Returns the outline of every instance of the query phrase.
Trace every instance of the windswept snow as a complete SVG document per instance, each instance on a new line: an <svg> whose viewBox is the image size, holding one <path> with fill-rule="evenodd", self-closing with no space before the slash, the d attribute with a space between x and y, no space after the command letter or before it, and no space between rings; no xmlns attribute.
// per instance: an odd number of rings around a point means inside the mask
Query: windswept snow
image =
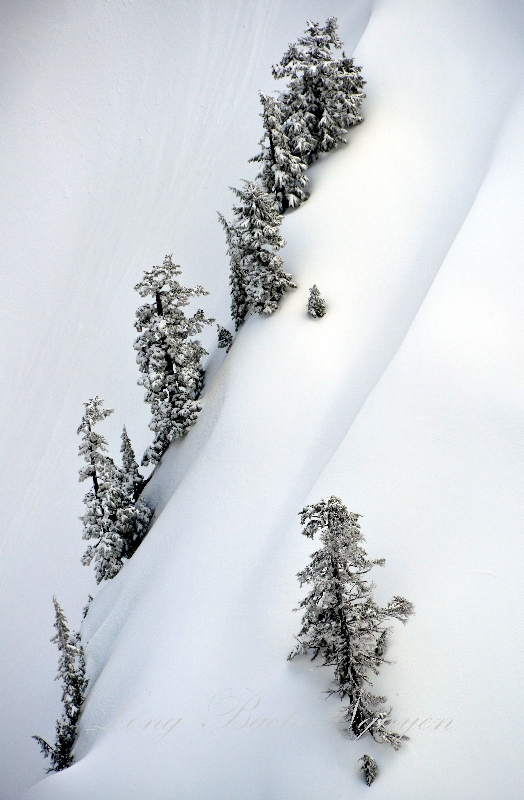
<svg viewBox="0 0 524 800"><path fill-rule="evenodd" d="M349 132L349 143L310 169L311 199L283 222L285 267L298 283L272 318L249 318L227 356L216 350L216 332L203 341L211 351L203 413L187 438L172 445L147 488L156 521L143 545L115 578L100 587L83 626L90 686L73 767L30 788L26 800L174 800L287 800L368 796L356 762L366 751L378 760L380 773L371 791L387 800L519 798L523 779L519 748L521 594L523 285L522 238L524 14L519 3L383 0L376 2L198 2L190 3L38 4L4 10L5 131L1 155L6 183L4 224L5 370L10 386L4 405L5 512L2 536L2 650L4 792L12 800L42 776L42 760L30 735L51 736L60 709L52 635L52 594L56 594L74 628L95 578L79 564L83 487L76 485L76 431L85 399L98 393L116 412L103 426L116 457L123 421L139 454L151 440L132 348L135 285L143 271L172 251L187 286L199 282L212 293L202 303L207 314L228 326L227 257L215 210L230 213L230 186L252 176L260 126L257 89L272 90L271 67L310 17L339 16L341 37L367 79L364 124ZM416 604L416 615L404 629L395 625L390 653L396 664L384 668L375 686L388 695L398 727L406 720L411 740L397 754L368 740L351 743L337 729L339 702L322 698L330 675L304 659L285 661L301 618L292 612L301 593L295 576L316 546L300 535L297 513L306 504L334 493L359 514L370 557L386 557L386 567L374 574L379 602L398 592ZM327 316L313 321L306 311L309 289L315 282L326 301Z"/></svg>

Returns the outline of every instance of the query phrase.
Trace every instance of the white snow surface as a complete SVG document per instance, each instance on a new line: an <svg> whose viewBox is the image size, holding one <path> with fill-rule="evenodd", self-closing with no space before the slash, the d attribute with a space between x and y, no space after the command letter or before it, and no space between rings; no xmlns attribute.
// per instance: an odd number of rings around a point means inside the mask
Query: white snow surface
<svg viewBox="0 0 524 800"><path fill-rule="evenodd" d="M5 3L2 10L2 116L3 456L1 556L2 800L177 800L310 800L368 797L357 763L364 752L378 759L380 774L371 790L377 800L488 800L522 798L522 595L524 276L524 144L524 8L518 0L343 0L93 1L36 0L32 4ZM321 21L337 15L342 39L367 79L363 124L348 133L348 143L310 169L311 199L284 219L285 263L298 285L271 318L249 318L227 356L216 348L216 332L203 338L210 354L202 417L186 439L172 445L146 489L156 520L145 542L116 578L96 589L92 570L80 565L82 497L76 432L84 401L98 393L116 413L100 425L116 458L124 422L139 455L151 440L132 347L136 284L143 271L172 251L187 284L205 285L204 311L230 328L226 245L215 211L230 216L231 186L256 173L249 163L261 134L257 90L272 91L271 67L312 18ZM360 515L370 557L387 559L374 577L380 602L400 593L417 605L408 626L395 625L388 654L394 662L373 683L389 698L396 726L411 737L398 753L365 737L353 743L341 734L339 700L324 700L331 673L303 658L287 661L301 617L292 611L302 595L296 577L316 545L301 536L297 514L304 505L334 493ZM52 740L60 706L51 597L55 593L75 629L89 592L96 595L82 627L90 684L72 768L43 779L43 762L31 734ZM314 321L305 313L309 288L315 282L327 304L327 316Z"/></svg>

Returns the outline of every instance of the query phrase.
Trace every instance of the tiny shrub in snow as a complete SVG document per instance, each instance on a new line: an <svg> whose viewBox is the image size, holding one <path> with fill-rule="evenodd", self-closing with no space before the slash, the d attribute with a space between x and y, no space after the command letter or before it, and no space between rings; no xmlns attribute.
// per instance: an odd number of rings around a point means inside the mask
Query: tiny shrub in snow
<svg viewBox="0 0 524 800"><path fill-rule="evenodd" d="M376 777L378 773L377 763L373 758L366 754L359 760L363 762L361 769L364 774L364 777L368 786L371 786Z"/></svg>
<svg viewBox="0 0 524 800"><path fill-rule="evenodd" d="M225 328L217 324L218 334L218 348L225 348L227 353L231 347L233 342L233 337L231 333Z"/></svg>
<svg viewBox="0 0 524 800"><path fill-rule="evenodd" d="M320 318L324 316L326 312L326 305L324 300L321 296L316 284L309 290L310 292L307 306L307 310L310 316L314 318Z"/></svg>

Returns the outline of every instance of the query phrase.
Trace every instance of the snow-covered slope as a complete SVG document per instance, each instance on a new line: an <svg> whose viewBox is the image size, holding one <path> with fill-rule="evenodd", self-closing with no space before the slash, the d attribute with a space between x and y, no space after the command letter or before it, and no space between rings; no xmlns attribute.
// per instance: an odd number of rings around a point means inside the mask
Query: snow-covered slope
<svg viewBox="0 0 524 800"><path fill-rule="evenodd" d="M215 211L232 205L227 186L254 173L247 161L259 137L257 88L271 89L270 67L310 17L339 16L341 36L368 80L364 124L349 134L350 143L311 169L312 199L284 221L286 266L299 283L273 318L248 320L226 359L213 351L202 419L186 439L172 446L147 489L158 515L148 538L117 578L101 587L84 624L91 690L82 721L75 766L42 782L26 795L33 800L132 798L339 798L366 793L355 762L366 751L378 758L383 771L372 790L381 798L518 798L521 780L518 729L521 598L517 590L521 562L522 320L521 220L523 19L520 3L387 0L373 3L200 3L42 6L6 11L9 134L3 144L10 240L4 273L10 390L5 419L5 458L9 458L2 554L4 602L10 611L2 621L4 717L5 797L11 798L39 777L41 762L30 734L50 736L59 710L50 598L56 592L74 624L94 579L79 563L82 487L76 486L76 430L83 401L98 392L117 412L104 426L115 451L124 420L140 452L149 439L132 350L133 286L143 270L172 250L187 279L211 290L205 310L227 323L227 261ZM286 662L300 618L292 612L300 593L294 574L306 564L313 545L300 536L296 514L306 502L334 493L361 514L370 553L388 562L375 578L381 600L399 592L415 602L418 615L392 638L392 665L376 681L393 705L398 725L409 719L411 741L396 755L365 740L350 744L336 728L338 702L322 699L330 676L306 661ZM309 288L315 281L329 304L327 316L315 322L304 313Z"/></svg>

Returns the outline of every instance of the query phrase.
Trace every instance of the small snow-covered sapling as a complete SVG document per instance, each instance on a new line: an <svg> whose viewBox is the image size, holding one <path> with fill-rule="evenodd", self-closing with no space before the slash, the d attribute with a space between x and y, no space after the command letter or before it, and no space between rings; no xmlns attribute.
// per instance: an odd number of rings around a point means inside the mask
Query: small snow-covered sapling
<svg viewBox="0 0 524 800"><path fill-rule="evenodd" d="M364 777L368 786L372 784L376 777L378 773L378 769L376 761L373 758L366 754L358 761L364 762L360 768L364 775Z"/></svg>
<svg viewBox="0 0 524 800"><path fill-rule="evenodd" d="M233 337L231 333L225 328L218 324L217 323L218 335L218 347L226 349L227 354L232 345L233 341Z"/></svg>
<svg viewBox="0 0 524 800"><path fill-rule="evenodd" d="M314 284L309 291L310 291L307 308L308 314L314 318L320 318L324 316L326 312L326 307L325 300L321 296L316 284Z"/></svg>

